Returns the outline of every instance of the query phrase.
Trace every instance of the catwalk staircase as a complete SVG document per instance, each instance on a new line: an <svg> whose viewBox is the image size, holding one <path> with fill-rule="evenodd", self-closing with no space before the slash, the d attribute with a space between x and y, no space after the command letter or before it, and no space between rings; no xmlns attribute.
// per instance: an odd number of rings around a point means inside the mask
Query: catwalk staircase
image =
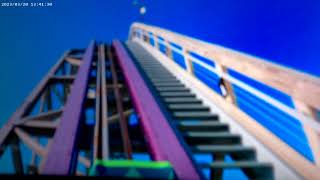
<svg viewBox="0 0 320 180"><path fill-rule="evenodd" d="M146 81L150 81L150 88L154 90L160 101L159 104L164 106L170 117L169 121L172 121L172 123L179 132L179 136L182 136L190 151L195 154L202 153L211 154L214 160L210 163L196 163L199 168L213 170L211 179L217 179L221 178L223 170L231 168L238 168L243 170L249 179L273 179L273 174L272 165L267 163L257 162L256 158L255 149L251 147L247 147L241 144L241 136L229 132L229 125L219 121L219 114L210 112L209 108L204 105L201 100L197 99L190 89L183 84L173 75L160 64L152 55L147 52L138 44L130 41L127 45L134 57L138 65L142 70L146 77ZM230 155L234 160L233 162L225 162L224 160L226 155Z"/></svg>

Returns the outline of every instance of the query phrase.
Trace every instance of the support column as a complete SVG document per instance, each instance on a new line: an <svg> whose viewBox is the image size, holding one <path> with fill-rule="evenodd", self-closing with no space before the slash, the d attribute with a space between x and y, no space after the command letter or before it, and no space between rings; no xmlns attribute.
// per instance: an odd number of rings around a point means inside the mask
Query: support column
<svg viewBox="0 0 320 180"><path fill-rule="evenodd" d="M82 60L82 63L72 86L71 92L62 114L60 123L56 131L49 149L47 157L40 172L41 174L60 175L71 175L75 173L76 164L78 155L78 150L77 143L79 142L77 139L79 133L80 121L83 116L84 104L86 97L88 82L94 53L95 49L95 42L92 42L86 50Z"/></svg>

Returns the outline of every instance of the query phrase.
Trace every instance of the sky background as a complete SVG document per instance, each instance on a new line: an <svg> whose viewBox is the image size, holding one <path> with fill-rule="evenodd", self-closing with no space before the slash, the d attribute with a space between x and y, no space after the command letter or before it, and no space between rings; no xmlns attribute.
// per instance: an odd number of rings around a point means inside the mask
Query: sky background
<svg viewBox="0 0 320 180"><path fill-rule="evenodd" d="M22 102L41 79L62 54L66 50L72 48L85 48L92 39L108 42L115 38L126 40L131 22L140 21L172 30L187 35L268 59L271 61L320 77L319 49L320 45L320 1L296 0L211 0L204 1L198 0L183 1L163 0L153 0L137 1L146 3L147 13L143 19L139 18L138 8L133 5L133 0L81 0L73 1L69 0L57 1L52 0L55 6L44 8L8 8L0 7L0 124L0 128ZM9 2L13 0L0 0L0 2ZM48 2L48 0L33 0L41 2ZM26 0L23 2L31 2L30 0Z"/></svg>
<svg viewBox="0 0 320 180"><path fill-rule="evenodd" d="M195 0L183 1L161 0L144 0L148 11L143 19L145 23L155 25L204 40L265 58L273 61L320 77L319 49L320 45L320 1L296 0L222 0L213 0L207 1ZM135 21L140 20L138 10L133 4L133 0L83 0L69 1L52 1L55 6L45 8L41 7L33 8L8 8L0 7L0 123L0 127L21 103L66 49L86 47L92 39L108 42L115 38L126 40L130 24ZM0 2L10 2L10 0L0 0Z"/></svg>

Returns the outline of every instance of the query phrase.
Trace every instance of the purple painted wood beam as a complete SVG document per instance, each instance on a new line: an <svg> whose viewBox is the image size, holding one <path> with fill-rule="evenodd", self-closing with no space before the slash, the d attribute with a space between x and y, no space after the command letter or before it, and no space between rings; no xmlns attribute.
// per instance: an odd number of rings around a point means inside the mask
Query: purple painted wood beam
<svg viewBox="0 0 320 180"><path fill-rule="evenodd" d="M66 103L64 111L61 117L61 121L56 131L50 146L42 168L40 172L41 174L58 175L69 175L73 173L75 169L77 157L77 135L79 132L79 128L80 120L82 115L84 102L86 97L89 75L93 57L95 47L95 43L93 41L86 50L82 60L82 63L72 86L71 92Z"/></svg>
<svg viewBox="0 0 320 180"><path fill-rule="evenodd" d="M119 41L113 41L113 44L119 64L125 76L126 81L128 85L130 93L133 99L134 105L139 115L148 144L152 152L152 154L155 160L166 160L170 161L179 179L201 179L192 161L182 146L161 110L156 101L133 62L123 46Z"/></svg>

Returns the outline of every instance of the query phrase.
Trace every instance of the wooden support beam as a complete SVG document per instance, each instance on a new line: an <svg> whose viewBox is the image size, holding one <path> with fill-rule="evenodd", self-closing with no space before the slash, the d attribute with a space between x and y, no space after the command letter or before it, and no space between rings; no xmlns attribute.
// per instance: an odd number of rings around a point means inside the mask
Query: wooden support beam
<svg viewBox="0 0 320 180"><path fill-rule="evenodd" d="M108 118L108 122L111 123L117 122L117 121L119 118L119 114L114 114L116 115L113 115ZM123 112L123 113L125 117L126 117L133 113L135 111L132 109L128 110Z"/></svg>
<svg viewBox="0 0 320 180"><path fill-rule="evenodd" d="M40 174L59 175L71 175L75 173L76 164L77 160L78 148L78 144L79 142L78 137L80 130L80 121L82 117L84 110L84 103L87 92L87 88L89 80L89 76L96 46L94 40L86 50L86 51L83 57L82 64L80 67L72 87L71 93L68 98L67 102L64 109L64 113L62 114L59 126L56 130L49 150L48 151L48 155L44 161L43 167L40 170ZM59 158L55 158L57 154L59 154Z"/></svg>
<svg viewBox="0 0 320 180"><path fill-rule="evenodd" d="M80 66L82 62L81 59L79 59L72 57L67 57L65 58L67 62L74 66Z"/></svg>
<svg viewBox="0 0 320 180"><path fill-rule="evenodd" d="M312 151L313 157L317 166L320 167L320 134L316 132L313 128L307 125L303 125L304 131L308 140L311 151ZM315 121L319 119L318 118L317 113L315 109L309 106L298 100L295 100L293 101L296 109L301 112L313 118Z"/></svg>
<svg viewBox="0 0 320 180"><path fill-rule="evenodd" d="M222 180L223 178L223 169L219 169L215 170L214 169L210 169L210 180ZM213 157L214 160L212 161L218 161L222 162L225 161L224 156L223 154L214 154Z"/></svg>
<svg viewBox="0 0 320 180"><path fill-rule="evenodd" d="M132 159L132 146L130 140L129 133L127 125L127 121L123 111L122 95L121 94L118 87L117 88L118 82L118 74L117 76L115 61L112 54L111 49L110 47L108 50L108 56L111 63L111 68L113 83L114 87L114 91L116 99L116 106L119 117L119 121L121 130L121 133L125 154L128 159Z"/></svg>
<svg viewBox="0 0 320 180"><path fill-rule="evenodd" d="M16 175L17 174L24 174L24 172L22 156L20 148L19 142L16 138L12 141L11 145L12 153L13 162Z"/></svg>
<svg viewBox="0 0 320 180"><path fill-rule="evenodd" d="M101 67L101 58L99 57L97 61L98 65L99 66L95 66L97 71L96 81L95 100L95 125L94 129L93 146L93 158L94 160L103 158L102 157L102 139L101 135L102 131L101 118L101 109L102 111L101 104L101 78L102 74L101 73L101 69L105 67ZM100 45L98 50L99 52L100 54Z"/></svg>
<svg viewBox="0 0 320 180"><path fill-rule="evenodd" d="M25 127L37 128L50 129L56 129L59 123L59 121L55 121L39 120L34 120L32 121L28 121L22 124L20 124L20 126Z"/></svg>
<svg viewBox="0 0 320 180"><path fill-rule="evenodd" d="M36 115L24 117L24 118L20 120L15 122L14 124L16 125L20 125L25 123L29 121L37 120L50 121L50 120L52 121L58 118L62 115L63 109L64 108L60 108L62 109L49 111L47 112L43 112Z"/></svg>
<svg viewBox="0 0 320 180"><path fill-rule="evenodd" d="M71 70L70 74L72 75L77 74L78 68L78 66L71 65Z"/></svg>
<svg viewBox="0 0 320 180"><path fill-rule="evenodd" d="M220 77L222 81L221 84L225 88L227 95L225 98L227 101L232 103L233 104L237 105L237 101L236 96L234 92L232 84L227 80L221 77ZM217 63L215 65L218 71L220 71L220 72L228 74L228 70L227 67L221 65Z"/></svg>
<svg viewBox="0 0 320 180"><path fill-rule="evenodd" d="M166 54L170 59L173 59L172 48L171 50L170 42L166 39L163 41L165 42Z"/></svg>
<svg viewBox="0 0 320 180"><path fill-rule="evenodd" d="M182 49L183 55L183 57L187 68L187 72L191 75L194 76L194 70L192 61L188 58L189 56L188 57L189 52L184 48Z"/></svg>
<svg viewBox="0 0 320 180"><path fill-rule="evenodd" d="M49 84L46 91L46 101L45 101L46 103L47 111L51 111L53 106L52 101L52 96L51 92L52 94L51 88L52 90L52 86L53 85Z"/></svg>
<svg viewBox="0 0 320 180"><path fill-rule="evenodd" d="M68 75L64 76L53 76L50 78L50 82L53 83L73 83L73 82L75 78L75 76L73 75Z"/></svg>
<svg viewBox="0 0 320 180"><path fill-rule="evenodd" d="M119 88L123 88L123 84L113 85L115 84L108 84L107 83L106 88L109 88L114 89L115 87Z"/></svg>
<svg viewBox="0 0 320 180"><path fill-rule="evenodd" d="M105 160L110 158L109 137L109 130L108 113L107 94L108 93L107 90L106 86L104 86L104 84L108 85L106 79L106 75L105 77L106 72L105 65L106 57L105 52L106 54L106 50L104 45L101 45L100 48L99 52L99 56L101 63L101 73L101 84L103 84L101 87L101 104L102 112L101 116L102 126L102 143L103 159L105 159Z"/></svg>
<svg viewBox="0 0 320 180"><path fill-rule="evenodd" d="M152 34L154 41L154 45L157 50L159 50L159 46L158 37L154 34Z"/></svg>
<svg viewBox="0 0 320 180"><path fill-rule="evenodd" d="M6 145L7 139L12 132L13 129L15 125L15 122L20 121L21 117L22 117L27 113L29 112L30 108L34 106L36 104L36 100L40 97L46 88L48 84L50 79L61 66L63 64L65 56L69 55L69 51L68 51L63 54L63 55L47 74L41 81L38 85L32 92L25 100L21 106L18 109L10 118L5 125L1 128L0 133L0 157Z"/></svg>
<svg viewBox="0 0 320 180"><path fill-rule="evenodd" d="M43 93L40 98L39 113L39 114L45 111L46 99L46 92L43 92Z"/></svg>
<svg viewBox="0 0 320 180"><path fill-rule="evenodd" d="M21 141L25 144L33 151L38 155L42 157L46 156L47 152L45 148L43 147L37 142L28 134L21 129L19 128L15 128L14 131Z"/></svg>
<svg viewBox="0 0 320 180"><path fill-rule="evenodd" d="M150 39L147 31L143 31L143 33L144 41L148 43L149 44L150 43Z"/></svg>
<svg viewBox="0 0 320 180"><path fill-rule="evenodd" d="M33 151L32 150L31 158L30 162L28 166L28 174L38 174L38 170L39 156ZM36 140L39 144L40 143L40 139L39 138L35 138L35 142Z"/></svg>

